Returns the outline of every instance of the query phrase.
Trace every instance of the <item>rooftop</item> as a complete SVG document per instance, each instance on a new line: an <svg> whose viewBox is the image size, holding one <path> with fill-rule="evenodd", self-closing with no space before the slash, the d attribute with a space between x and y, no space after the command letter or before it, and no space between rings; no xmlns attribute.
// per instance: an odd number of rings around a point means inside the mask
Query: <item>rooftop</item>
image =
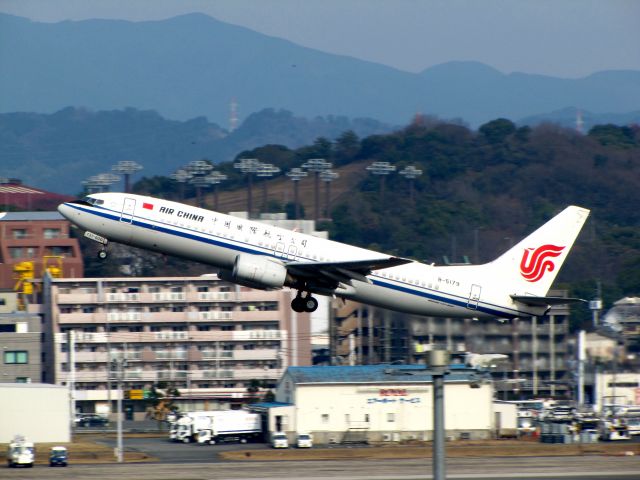
<svg viewBox="0 0 640 480"><path fill-rule="evenodd" d="M31 212L0 212L0 221L43 221L62 220L66 220L61 214L56 211L33 211Z"/></svg>
<svg viewBox="0 0 640 480"><path fill-rule="evenodd" d="M345 366L322 366L300 367L289 367L286 372L296 384L335 383L432 383L432 376L426 365L401 365L379 364L377 365ZM448 374L444 377L446 381L455 382L466 382L477 375L477 371L461 365L450 365Z"/></svg>

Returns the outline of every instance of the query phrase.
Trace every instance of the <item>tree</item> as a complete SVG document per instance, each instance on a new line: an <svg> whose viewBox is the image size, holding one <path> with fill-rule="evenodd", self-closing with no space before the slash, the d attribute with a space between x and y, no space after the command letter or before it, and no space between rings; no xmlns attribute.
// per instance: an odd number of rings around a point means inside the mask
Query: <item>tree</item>
<svg viewBox="0 0 640 480"><path fill-rule="evenodd" d="M511 121L504 118L499 118L482 125L479 129L480 134L490 143L494 144L503 142L508 136L516 132L516 125Z"/></svg>

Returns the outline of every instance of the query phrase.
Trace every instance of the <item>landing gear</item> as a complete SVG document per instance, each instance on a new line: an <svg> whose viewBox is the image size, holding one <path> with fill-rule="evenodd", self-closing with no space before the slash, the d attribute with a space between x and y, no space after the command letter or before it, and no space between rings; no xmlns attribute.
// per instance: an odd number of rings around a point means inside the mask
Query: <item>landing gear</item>
<svg viewBox="0 0 640 480"><path fill-rule="evenodd" d="M299 313L306 312L312 313L317 309L318 305L318 301L309 293L303 298L300 290L291 303L291 307L294 311Z"/></svg>
<svg viewBox="0 0 640 480"><path fill-rule="evenodd" d="M108 254L106 250L104 248L99 251L97 256L98 256L99 259L104 260L107 258Z"/></svg>

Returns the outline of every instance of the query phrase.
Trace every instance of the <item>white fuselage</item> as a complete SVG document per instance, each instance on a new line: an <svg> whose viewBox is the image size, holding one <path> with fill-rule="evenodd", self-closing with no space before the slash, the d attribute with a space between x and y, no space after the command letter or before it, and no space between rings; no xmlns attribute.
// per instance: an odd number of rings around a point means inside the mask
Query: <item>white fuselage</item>
<svg viewBox="0 0 640 480"><path fill-rule="evenodd" d="M389 258L377 252L175 202L130 194L106 193L93 195L103 203L90 205L79 202L71 202L60 205L59 210L65 217L85 230L99 234L113 241L205 263L227 270L232 269L238 253L271 257L286 264L290 262L343 262ZM329 294L384 308L424 316L469 317L498 317L505 318L544 314L545 307L524 306L516 303L509 297L508 285L504 285L487 270L488 265L450 266L438 267L417 262L378 270L361 279L354 278L347 284L342 283Z"/></svg>

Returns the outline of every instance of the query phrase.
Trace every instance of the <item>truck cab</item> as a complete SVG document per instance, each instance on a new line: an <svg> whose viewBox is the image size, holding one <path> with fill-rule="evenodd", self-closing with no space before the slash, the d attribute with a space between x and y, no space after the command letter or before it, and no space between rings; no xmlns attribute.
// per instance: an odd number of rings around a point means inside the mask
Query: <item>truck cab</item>
<svg viewBox="0 0 640 480"><path fill-rule="evenodd" d="M68 453L66 447L60 446L55 446L50 449L49 464L51 467L58 466L66 467L68 462Z"/></svg>
<svg viewBox="0 0 640 480"><path fill-rule="evenodd" d="M9 467L25 466L26 467L33 467L35 452L34 443L26 441L23 437L17 437L8 445L7 456L7 462Z"/></svg>

